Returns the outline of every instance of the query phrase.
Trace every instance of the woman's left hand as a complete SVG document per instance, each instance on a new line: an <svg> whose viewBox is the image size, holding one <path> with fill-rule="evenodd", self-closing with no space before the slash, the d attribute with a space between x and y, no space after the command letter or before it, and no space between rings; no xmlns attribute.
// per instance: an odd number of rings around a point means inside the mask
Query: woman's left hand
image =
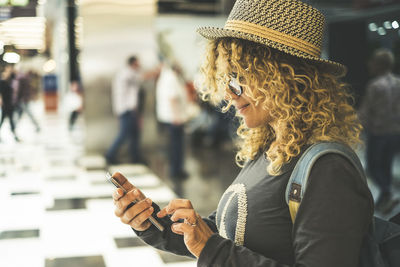
<svg viewBox="0 0 400 267"><path fill-rule="evenodd" d="M188 249L194 256L198 257L203 249L206 243L213 233L209 226L204 222L199 214L194 210L192 205L190 201L186 199L174 199L164 208L156 215L161 218L167 215L172 215L171 220L175 222L171 227L172 231L177 234L184 235L184 240L185 244ZM185 220L181 223L177 220Z"/></svg>

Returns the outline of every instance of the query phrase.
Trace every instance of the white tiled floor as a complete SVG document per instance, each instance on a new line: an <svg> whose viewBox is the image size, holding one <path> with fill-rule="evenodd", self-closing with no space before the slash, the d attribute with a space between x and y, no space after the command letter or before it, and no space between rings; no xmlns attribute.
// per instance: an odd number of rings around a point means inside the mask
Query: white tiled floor
<svg viewBox="0 0 400 267"><path fill-rule="evenodd" d="M98 169L105 164L100 156L83 157L82 126L72 134L68 132L66 119L61 116L40 114L42 129L41 133L35 133L32 125L25 118L18 124L18 134L23 142L16 144L9 132L9 128L7 120L1 131L2 142L0 144L0 263L1 267L54 267L78 266L68 261L60 262L56 260L62 258L100 256L107 267L134 266L173 266L187 267L196 265L192 259L181 258L165 263L156 250L148 246L118 248L114 238L135 238L134 232L115 217L111 196L113 187L105 181L105 170ZM145 166L124 165L112 168L108 171L122 171L138 186L144 188L143 192L157 202L167 202L176 195L155 175ZM52 206L66 199L76 199L78 204L83 202L87 208L73 209L57 209ZM4 237L4 232L34 230L39 231L39 235L26 237L8 236ZM93 266L93 264L88 260L77 267ZM88 165L97 170L85 170Z"/></svg>

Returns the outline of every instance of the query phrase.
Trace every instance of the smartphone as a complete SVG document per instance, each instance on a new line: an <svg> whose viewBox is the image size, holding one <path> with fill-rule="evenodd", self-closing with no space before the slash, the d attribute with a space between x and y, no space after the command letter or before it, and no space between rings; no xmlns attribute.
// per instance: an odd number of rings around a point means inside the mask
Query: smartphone
<svg viewBox="0 0 400 267"><path fill-rule="evenodd" d="M117 188L121 188L123 191L125 195L127 192L117 181L115 178L114 179L110 173L107 173L106 176L108 181L112 184ZM152 216L151 217L150 215L149 220L155 227L161 231L164 231L164 227ZM136 201L134 201L128 205L127 209L131 207L138 202Z"/></svg>

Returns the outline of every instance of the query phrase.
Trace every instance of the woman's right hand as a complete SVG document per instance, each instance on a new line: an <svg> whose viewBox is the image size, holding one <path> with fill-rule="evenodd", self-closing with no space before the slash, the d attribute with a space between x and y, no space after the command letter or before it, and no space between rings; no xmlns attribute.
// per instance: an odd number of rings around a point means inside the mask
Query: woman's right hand
<svg viewBox="0 0 400 267"><path fill-rule="evenodd" d="M121 173L116 173L112 176L129 192L124 195L123 189L117 188L113 193L113 197L115 208L115 215L121 219L122 223L130 225L134 229L138 231L145 231L152 225L148 219L150 217L154 210L151 199L145 197L143 193L137 188L132 185ZM131 207L127 209L128 205L136 200L138 202Z"/></svg>

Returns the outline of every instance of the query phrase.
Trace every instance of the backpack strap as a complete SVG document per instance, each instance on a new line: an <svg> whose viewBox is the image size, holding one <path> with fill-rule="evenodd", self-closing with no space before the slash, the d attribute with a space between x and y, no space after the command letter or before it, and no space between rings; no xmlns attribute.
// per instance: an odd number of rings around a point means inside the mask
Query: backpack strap
<svg viewBox="0 0 400 267"><path fill-rule="evenodd" d="M367 183L365 173L358 157L352 149L347 145L335 142L323 142L311 145L301 156L294 168L288 182L285 194L285 198L288 205L292 221L294 223L298 209L305 192L309 176L314 163L323 155L331 153L335 153L343 156L348 159L351 163L358 171L365 183Z"/></svg>

